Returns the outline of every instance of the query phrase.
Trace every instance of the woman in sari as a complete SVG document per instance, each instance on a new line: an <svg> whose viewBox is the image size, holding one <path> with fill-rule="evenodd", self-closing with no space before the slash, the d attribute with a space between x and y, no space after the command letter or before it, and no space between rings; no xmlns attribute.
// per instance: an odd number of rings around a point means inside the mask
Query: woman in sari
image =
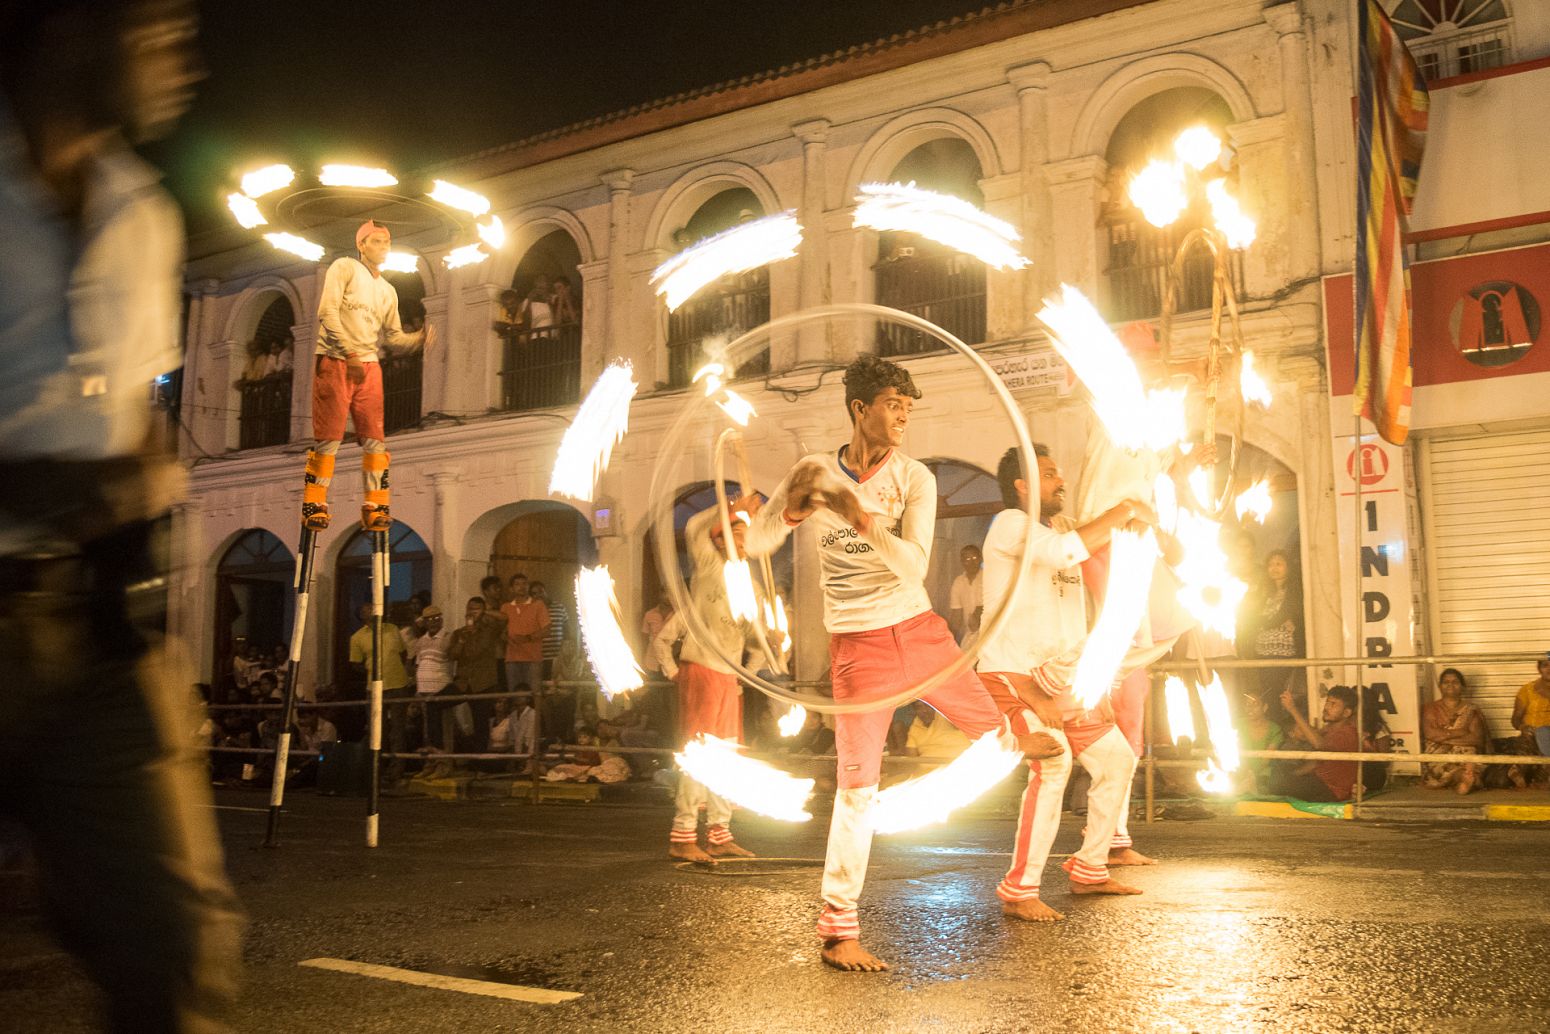
<svg viewBox="0 0 1550 1034"><path fill-rule="evenodd" d="M1466 685L1464 677L1457 669L1447 668L1439 676L1439 698L1426 704L1422 713L1424 752L1428 754L1485 754L1489 743L1483 714L1475 704L1464 700ZM1480 766L1472 763L1428 763L1423 766L1423 781L1426 786L1439 789L1453 786L1460 795L1468 794L1480 784Z"/></svg>

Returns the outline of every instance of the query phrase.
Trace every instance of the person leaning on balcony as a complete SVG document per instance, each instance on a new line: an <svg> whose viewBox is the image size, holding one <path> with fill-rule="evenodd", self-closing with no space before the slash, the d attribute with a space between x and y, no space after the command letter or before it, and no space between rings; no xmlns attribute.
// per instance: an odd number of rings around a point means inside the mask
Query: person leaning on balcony
<svg viewBox="0 0 1550 1034"><path fill-rule="evenodd" d="M1338 752L1355 752L1360 744L1355 721L1356 693L1351 687L1338 685L1329 689L1324 703L1322 727L1315 728L1309 724L1291 688L1284 690L1279 698L1297 726L1291 748ZM1319 760L1292 764L1290 770L1273 771L1270 783L1270 793L1306 801L1335 802L1350 800L1357 776L1358 764L1353 761Z"/></svg>
<svg viewBox="0 0 1550 1034"><path fill-rule="evenodd" d="M555 279L552 290L550 305L555 323L561 325L572 325L580 322L580 316L569 278L561 275Z"/></svg>
<svg viewBox="0 0 1550 1034"><path fill-rule="evenodd" d="M1536 753L1542 756L1550 756L1550 650L1537 661L1538 677L1524 685L1517 694L1511 718L1512 725L1520 732L1525 740L1532 741Z"/></svg>
<svg viewBox="0 0 1550 1034"><path fill-rule="evenodd" d="M349 416L363 449L362 463L365 493L361 522L365 531L386 531L390 525L388 455L385 440L380 352L383 345L426 348L435 343L434 329L428 324L414 334L402 331L396 291L381 273L392 243L388 228L369 219L358 228L355 239L359 258L340 257L329 266L318 306L318 335L313 383L312 415L315 444L306 461L302 511L303 526L315 530L326 529L331 519L326 495Z"/></svg>

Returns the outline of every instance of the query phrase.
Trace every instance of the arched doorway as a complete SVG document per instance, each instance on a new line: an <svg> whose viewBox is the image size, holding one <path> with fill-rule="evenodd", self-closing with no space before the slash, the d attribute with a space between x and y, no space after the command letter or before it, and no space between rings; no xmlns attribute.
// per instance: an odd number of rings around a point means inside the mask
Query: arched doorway
<svg viewBox="0 0 1550 1034"><path fill-rule="evenodd" d="M874 267L876 302L921 316L941 326L970 345L984 341L986 330L986 283L984 263L910 233L886 232L879 234L878 261ZM983 174L977 157L968 142L955 137L943 137L920 145L907 154L890 173L889 180L956 196L981 207L985 203L979 182ZM942 349L939 341L913 329L888 324L877 327L878 354L892 357Z"/></svg>
<svg viewBox="0 0 1550 1034"><path fill-rule="evenodd" d="M381 357L384 399L384 426L388 435L419 425L421 418L423 371L423 349L405 352L384 351ZM397 292L400 323L405 332L413 332L423 328L426 317L424 298L427 291L419 273L385 273L385 277Z"/></svg>
<svg viewBox="0 0 1550 1034"><path fill-rule="evenodd" d="M358 609L371 601L371 539L357 527L342 548L335 566L335 601L332 639L334 681L337 686L355 689L360 680L349 668L349 638L360 625ZM417 593L429 594L432 590L432 555L423 539L406 523L396 520L389 533L390 567L384 598L387 619L396 623L411 621L415 615L405 613L410 597Z"/></svg>
<svg viewBox="0 0 1550 1034"><path fill-rule="evenodd" d="M514 274L511 289L500 296L505 318L496 331L505 341L502 371L502 406L508 410L521 411L574 404L580 397L581 344L581 255L575 240L565 230L555 230L540 239L526 251Z"/></svg>
<svg viewBox="0 0 1550 1034"><path fill-rule="evenodd" d="M936 478L937 494L936 528L926 582L926 587L935 611L945 617L949 616L949 599L952 583L963 572L960 559L961 549L970 545L981 547L992 520L1004 507L996 478L977 466L950 459L928 459L923 462Z"/></svg>
<svg viewBox="0 0 1550 1034"><path fill-rule="evenodd" d="M260 528L243 531L226 551L217 565L213 677L218 691L225 689L235 655L249 644L267 652L289 644L293 613L292 583L296 564L292 553L277 536Z"/></svg>
<svg viewBox="0 0 1550 1034"><path fill-rule="evenodd" d="M769 344L765 341L755 353L736 358L707 353L705 346L707 338L732 338L769 320L770 296L768 267L762 267L742 273L729 275L705 289L668 316L669 385L675 387L687 386L699 366L713 359L732 367L734 378L760 376L769 372ZM762 217L765 213L756 195L749 188L737 187L721 191L702 204L683 227L674 232L674 249L681 250L744 222Z"/></svg>
<svg viewBox="0 0 1550 1034"><path fill-rule="evenodd" d="M575 616L574 585L580 566L596 566L597 552L590 525L580 513L564 504L542 503L514 518L496 533L489 557L489 571L501 578L504 586L517 573L525 574L530 580L543 582L550 602L563 607L569 628Z"/></svg>

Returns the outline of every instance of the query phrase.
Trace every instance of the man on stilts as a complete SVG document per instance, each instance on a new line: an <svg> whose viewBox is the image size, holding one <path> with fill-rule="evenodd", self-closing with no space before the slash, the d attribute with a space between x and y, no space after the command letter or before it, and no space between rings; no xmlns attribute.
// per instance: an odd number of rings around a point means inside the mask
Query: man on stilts
<svg viewBox="0 0 1550 1034"><path fill-rule="evenodd" d="M1059 826L1064 791L1074 757L1092 777L1082 846L1065 865L1072 894L1136 894L1140 891L1109 876L1111 842L1124 809L1137 758L1116 726L1107 700L1090 712L1079 703L1069 684L1088 632L1081 564L1095 548L1108 543L1115 529L1141 530L1150 508L1135 499L1121 502L1079 528L1061 514L1065 496L1064 481L1046 446L1035 444L1038 466L1037 523L1032 532L1030 569L1013 602L1014 609L997 634L981 645L978 668L982 682L1018 731L1043 729L1068 748L1072 754L1029 763L1030 775L1021 804L1011 867L997 888L1006 916L1047 923L1064 917L1040 900L1041 875ZM997 469L1005 509L994 519L984 542L985 607L992 614L1012 594L1035 500L1015 447L1004 454Z"/></svg>
<svg viewBox="0 0 1550 1034"><path fill-rule="evenodd" d="M701 734L740 742L742 730L742 688L732 668L717 652L741 662L749 636L749 626L734 617L728 603L724 572L727 554L720 506L713 506L691 517L685 528L686 543L693 567L689 586L691 604L715 640L705 645L689 634L683 611L675 611L654 640L651 649L664 674L676 681L679 691L680 739L685 742ZM732 805L685 772L680 772L669 849L670 858L698 862L713 862L720 857L754 857L752 852L736 844L730 828ZM756 513L760 505L757 495L747 495L729 503L734 551L741 557L747 525L739 512ZM705 847L700 847L698 827L702 807L706 823ZM673 660L672 645L683 638L679 660Z"/></svg>
<svg viewBox="0 0 1550 1034"><path fill-rule="evenodd" d="M365 498L360 519L367 532L387 531L390 526L388 455L385 439L380 351L383 344L405 348L430 347L436 338L429 322L416 333L405 333L401 328L396 291L381 273L392 243L388 228L369 219L355 233L359 258L341 257L329 265L318 307L318 334L313 382L312 415L315 444L307 456L302 508L303 527L316 532L328 528L331 518L327 497L337 454L350 416L361 444Z"/></svg>
<svg viewBox="0 0 1550 1034"><path fill-rule="evenodd" d="M833 453L802 460L786 477L747 532L747 548L752 555L769 555L799 525L810 520L815 524L826 629L830 632L831 676L836 702L882 701L946 668L961 656L946 622L933 612L924 584L935 527L937 488L929 469L899 451L914 401L922 395L906 369L868 353L851 362L844 376L845 402L853 430L851 441ZM876 793L892 709L836 714L838 780L822 887L823 906L818 923L824 963L846 971L876 972L889 967L861 946L857 903L864 880L873 832L868 812ZM971 739L1005 726L999 709L973 672L966 670L923 697ZM1030 758L1061 754L1061 746L1045 733L1018 736Z"/></svg>

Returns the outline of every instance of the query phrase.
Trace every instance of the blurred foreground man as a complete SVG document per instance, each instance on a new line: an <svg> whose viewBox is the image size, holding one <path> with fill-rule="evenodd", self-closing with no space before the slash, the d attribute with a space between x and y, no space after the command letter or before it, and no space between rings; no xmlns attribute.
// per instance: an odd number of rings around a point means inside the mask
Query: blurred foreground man
<svg viewBox="0 0 1550 1034"><path fill-rule="evenodd" d="M130 622L135 601L163 573L152 560L152 529L178 495L182 474L156 438L148 394L152 380L177 368L182 231L175 207L127 144L165 131L186 108L199 75L191 52L196 22L191 4L172 0L0 0L0 474L7 489L0 501L0 663L8 674L0 695L0 809L32 831L55 930L106 994L114 1031L218 1031L237 986L240 920L224 871L203 761L190 750L189 674Z"/></svg>

